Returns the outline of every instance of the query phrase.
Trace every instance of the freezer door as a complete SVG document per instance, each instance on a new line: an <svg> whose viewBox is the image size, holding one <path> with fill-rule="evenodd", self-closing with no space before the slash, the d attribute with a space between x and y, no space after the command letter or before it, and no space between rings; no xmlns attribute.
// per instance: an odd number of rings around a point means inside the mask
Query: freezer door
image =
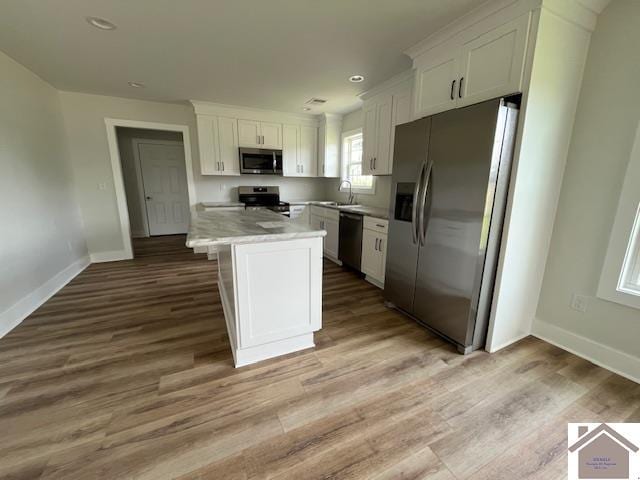
<svg viewBox="0 0 640 480"><path fill-rule="evenodd" d="M463 347L470 345L474 326L479 286L483 265L492 207L493 194L489 190L496 187L491 183L492 163L499 163L501 140L495 138L501 100L493 100L476 105L449 111L432 117L429 156L431 167L424 208L421 212L424 228L421 233L413 312L417 319ZM494 147L499 151L494 156Z"/></svg>
<svg viewBox="0 0 640 480"><path fill-rule="evenodd" d="M418 254L416 197L419 196L419 189L427 160L431 119L426 118L397 126L395 133L394 157L389 220L389 227L384 295L386 300L398 307L410 313L412 312Z"/></svg>

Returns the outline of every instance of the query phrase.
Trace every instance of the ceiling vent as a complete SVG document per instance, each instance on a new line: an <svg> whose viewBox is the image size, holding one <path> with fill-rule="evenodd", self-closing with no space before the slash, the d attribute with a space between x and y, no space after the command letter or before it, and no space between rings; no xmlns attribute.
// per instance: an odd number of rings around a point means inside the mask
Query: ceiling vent
<svg viewBox="0 0 640 480"><path fill-rule="evenodd" d="M306 105L322 105L326 103L327 101L328 100L317 98L312 98L305 102Z"/></svg>

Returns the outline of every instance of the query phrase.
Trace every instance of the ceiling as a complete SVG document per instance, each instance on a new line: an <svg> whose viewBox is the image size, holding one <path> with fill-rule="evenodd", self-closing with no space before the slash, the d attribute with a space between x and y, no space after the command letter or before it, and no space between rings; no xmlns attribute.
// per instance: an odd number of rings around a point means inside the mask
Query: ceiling
<svg viewBox="0 0 640 480"><path fill-rule="evenodd" d="M484 0L110 0L3 0L0 9L0 49L60 90L173 102L192 99L301 113L304 102L313 96L328 99L324 107L314 107L311 113L327 112L344 113L359 105L356 95L410 67L410 60L402 52L459 16L482 4ZM118 25L115 31L101 31L84 21L87 16L102 17ZM353 74L365 75L365 82L358 84L349 83L348 77ZM146 88L134 89L127 84L131 81L144 83Z"/></svg>

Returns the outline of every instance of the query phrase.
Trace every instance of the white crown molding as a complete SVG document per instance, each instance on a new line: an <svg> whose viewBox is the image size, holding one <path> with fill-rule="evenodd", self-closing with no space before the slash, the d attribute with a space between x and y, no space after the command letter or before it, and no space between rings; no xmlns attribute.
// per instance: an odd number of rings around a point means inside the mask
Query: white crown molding
<svg viewBox="0 0 640 480"><path fill-rule="evenodd" d="M546 9L565 20L578 26L592 33L596 26L597 14L590 8L585 5L585 3L591 4L595 3L588 0L543 0L542 6Z"/></svg>
<svg viewBox="0 0 640 480"><path fill-rule="evenodd" d="M590 10L598 16L609 4L612 0L575 0L579 3L584 7Z"/></svg>
<svg viewBox="0 0 640 480"><path fill-rule="evenodd" d="M476 24L492 16L500 14L509 17L509 19L532 10L539 8L542 0L495 0L485 3L433 33L420 42L404 51L405 54L414 59L425 52L447 41Z"/></svg>
<svg viewBox="0 0 640 480"><path fill-rule="evenodd" d="M243 106L223 104L218 103L194 100L189 100L194 108L196 115L219 115L242 119L261 121L270 121L282 123L298 123L312 125L318 125L319 116L314 114L300 114L262 109Z"/></svg>
<svg viewBox="0 0 640 480"><path fill-rule="evenodd" d="M399 73L366 91L358 95L359 98L364 101L373 97L385 91L405 82L413 81L414 73L414 69L412 68Z"/></svg>

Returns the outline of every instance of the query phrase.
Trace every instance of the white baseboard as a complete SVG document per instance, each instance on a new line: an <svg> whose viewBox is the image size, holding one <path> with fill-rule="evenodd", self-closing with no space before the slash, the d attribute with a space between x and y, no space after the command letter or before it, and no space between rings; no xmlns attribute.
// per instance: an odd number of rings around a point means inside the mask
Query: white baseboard
<svg viewBox="0 0 640 480"><path fill-rule="evenodd" d="M0 314L0 338L17 326L26 318L86 268L90 263L89 257L82 257L70 265Z"/></svg>
<svg viewBox="0 0 640 480"><path fill-rule="evenodd" d="M95 253L90 254L91 263L98 263L116 261L127 260L132 258L127 253L125 250L120 250L118 251L111 251Z"/></svg>
<svg viewBox="0 0 640 480"><path fill-rule="evenodd" d="M566 350L591 362L635 382L640 384L640 358L631 355L543 321L536 319L533 324L532 335L565 350Z"/></svg>

